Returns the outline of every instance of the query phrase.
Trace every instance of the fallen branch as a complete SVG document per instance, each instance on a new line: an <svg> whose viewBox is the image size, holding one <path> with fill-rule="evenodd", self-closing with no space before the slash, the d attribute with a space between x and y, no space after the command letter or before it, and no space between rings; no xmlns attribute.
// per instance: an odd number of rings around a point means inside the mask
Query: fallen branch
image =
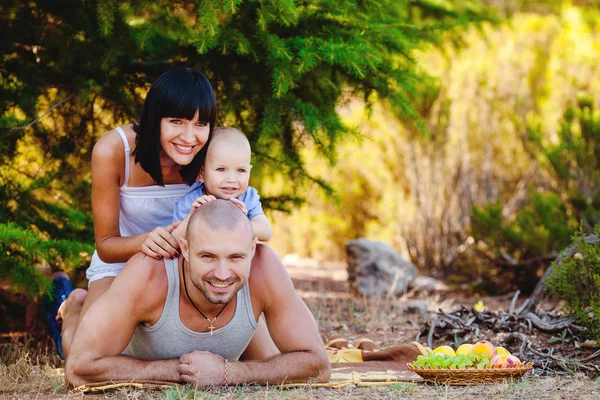
<svg viewBox="0 0 600 400"><path fill-rule="evenodd" d="M578 361L583 362L587 362L592 360L598 357L600 357L600 350L597 351L591 355L587 357L580 360Z"/></svg>
<svg viewBox="0 0 600 400"><path fill-rule="evenodd" d="M585 328L574 324L572 319L568 319L554 323L548 323L543 321L536 315L532 313L528 313L526 316L527 320L531 322L535 327L543 331L550 332L554 332L561 331L565 329L570 328L576 331L580 332L585 330Z"/></svg>
<svg viewBox="0 0 600 400"><path fill-rule="evenodd" d="M527 349L532 353L537 356L553 360L553 361L565 371L569 373L573 373L573 369L569 369L566 364L569 363L577 368L595 372L600 371L597 366L589 366L581 363L576 360L572 359L569 360L541 352L536 350L532 347L531 342L528 342Z"/></svg>
<svg viewBox="0 0 600 400"><path fill-rule="evenodd" d="M457 316L455 316L445 312L440 308L439 311L439 313L450 319L455 321L459 323L464 326L466 325L466 321L463 319Z"/></svg>

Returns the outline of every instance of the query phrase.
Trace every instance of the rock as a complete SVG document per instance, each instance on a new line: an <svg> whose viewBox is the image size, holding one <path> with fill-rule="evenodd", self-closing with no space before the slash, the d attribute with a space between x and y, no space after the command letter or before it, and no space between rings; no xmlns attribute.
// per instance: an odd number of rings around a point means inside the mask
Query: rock
<svg viewBox="0 0 600 400"><path fill-rule="evenodd" d="M418 289L423 290L429 292L447 291L450 288L442 282L431 277L425 276L417 276L408 284L408 288L412 290L413 289Z"/></svg>
<svg viewBox="0 0 600 400"><path fill-rule="evenodd" d="M403 295L408 288L409 282L413 281L417 275L417 268L386 244L378 241L370 241L362 238L347 242L346 246L348 277L351 289L355 292L368 296L380 296Z"/></svg>

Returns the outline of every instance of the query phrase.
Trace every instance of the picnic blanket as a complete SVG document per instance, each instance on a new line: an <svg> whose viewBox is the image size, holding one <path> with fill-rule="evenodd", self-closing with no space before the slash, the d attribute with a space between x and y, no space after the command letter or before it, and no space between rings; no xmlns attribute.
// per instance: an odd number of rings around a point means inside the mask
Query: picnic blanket
<svg viewBox="0 0 600 400"><path fill-rule="evenodd" d="M401 382L421 382L422 378L407 370L407 364L415 360L418 355L427 353L427 349L417 342L404 345L397 345L379 348L370 339L360 339L354 345L344 338L337 338L325 344L332 368L330 381L325 383L294 383L277 385L282 388L307 387L341 388L350 386L365 387L391 385ZM151 381L117 382L107 381L78 387L74 390L85 393L102 392L126 387L136 389L160 389L179 385L171 382Z"/></svg>

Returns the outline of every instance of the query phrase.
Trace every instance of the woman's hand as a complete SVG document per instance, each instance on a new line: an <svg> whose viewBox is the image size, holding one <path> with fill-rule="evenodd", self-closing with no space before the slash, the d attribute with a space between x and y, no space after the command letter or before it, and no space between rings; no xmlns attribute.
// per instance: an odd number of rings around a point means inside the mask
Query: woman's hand
<svg viewBox="0 0 600 400"><path fill-rule="evenodd" d="M163 257L170 259L178 258L179 252L179 244L175 237L171 233L180 223L182 221L177 221L166 227L156 227L153 231L149 232L147 237L141 246L142 253L154 258L159 259Z"/></svg>

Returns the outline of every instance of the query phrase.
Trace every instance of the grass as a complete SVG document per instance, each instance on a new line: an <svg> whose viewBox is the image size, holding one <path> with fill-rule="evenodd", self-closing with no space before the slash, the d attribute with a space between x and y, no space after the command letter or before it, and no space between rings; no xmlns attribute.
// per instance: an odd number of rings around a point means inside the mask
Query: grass
<svg viewBox="0 0 600 400"><path fill-rule="evenodd" d="M455 400L478 399L589 399L600 398L600 381L594 381L582 374L541 378L530 376L520 382L489 385L474 385L462 387L404 382L400 382L390 386L365 388L350 387L342 389L308 388L281 389L277 387L262 387L255 385L245 385L236 387L195 389L189 386L180 386L159 390L136 390L124 388L97 395L88 396L68 390L64 384L62 369L54 367L52 359L46 360L32 357L33 352L22 346L14 346L15 350L20 352L20 358L10 365L0 364L0 400L9 399L135 399L144 400L148 399L175 400L202 399L344 399L348 398L370 400L389 399L446 399Z"/></svg>

